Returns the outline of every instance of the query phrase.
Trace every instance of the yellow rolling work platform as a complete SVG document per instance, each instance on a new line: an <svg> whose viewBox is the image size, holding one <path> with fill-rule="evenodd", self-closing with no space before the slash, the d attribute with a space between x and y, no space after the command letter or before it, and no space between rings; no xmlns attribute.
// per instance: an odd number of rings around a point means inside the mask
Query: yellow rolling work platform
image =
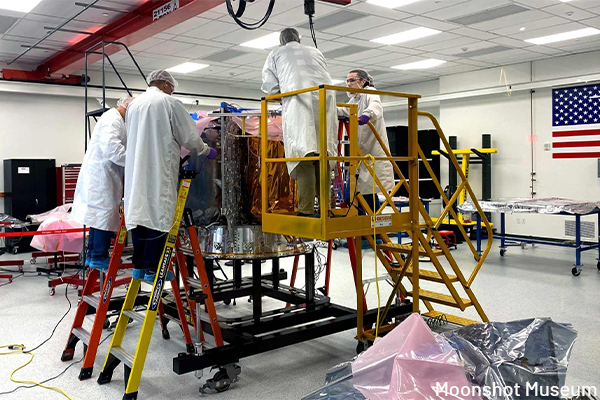
<svg viewBox="0 0 600 400"><path fill-rule="evenodd" d="M357 339L365 343L396 326L386 316L388 309L400 299L411 297L413 302L412 311L421 313L421 303L425 306L422 315L435 318L443 317L450 322L465 325L477 322L460 316L453 316L434 308L434 303L464 311L470 307L474 307L481 321L489 321L471 287L492 246L492 233L490 224L478 203L467 178L435 117L430 113L417 110L420 95L323 85L270 96L262 98L261 135L262 155L266 153L269 138L267 134L268 102L281 102L286 97L318 93L319 103L319 149L327 149L327 136L336 132L327 132L326 111L327 98L337 92L364 93L408 101L408 157L393 157L372 123L368 125L384 150L386 157L375 157L361 152L358 145L358 117L356 104L336 104L349 110L349 154L329 155L322 151L316 156L300 158L261 158L262 203L262 222L264 232L324 240L339 238L354 238L354 242L360 243L362 238L367 240L377 255L376 264L382 265L393 281L394 288L385 303L378 304L378 320L374 327L363 326L362 258L361 245L355 246L354 258L357 308ZM320 201L319 217L314 218L270 213L268 196L269 165L291 161L318 161L320 168L320 199L328 199L331 191L329 163L333 161L349 165L350 193L354 193L347 208L332 206L330 201ZM457 190L451 198L447 197L418 143L417 117L428 117L436 128L442 145L458 173L460 180ZM453 207L463 190L472 200L488 233L487 245L481 256L477 253ZM475 264L466 275L437 231L445 218L454 219L474 258ZM438 190L443 201L444 209L436 219L431 218L419 198L419 161L423 164ZM362 194L355 192L358 168L366 168L373 177L376 192L383 192L385 200L378 210L371 210ZM374 166L375 161L391 162L400 180L389 194L376 174ZM409 211L401 212L394 204L392 198L400 188L407 189L409 196ZM394 244L389 237L390 232L407 232L413 244ZM419 256L428 256L434 269L420 268ZM408 162L408 176L404 176L399 167L398 162ZM445 290L433 291L428 288L435 283ZM358 208L359 203L368 215L359 215ZM379 235L384 244L376 244L375 235ZM428 281L427 289L422 288L421 281Z"/></svg>

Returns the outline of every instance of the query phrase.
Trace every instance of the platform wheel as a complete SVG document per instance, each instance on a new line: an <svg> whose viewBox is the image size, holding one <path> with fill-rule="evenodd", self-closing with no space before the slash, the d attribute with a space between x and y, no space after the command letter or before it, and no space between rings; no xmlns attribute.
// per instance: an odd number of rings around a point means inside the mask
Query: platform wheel
<svg viewBox="0 0 600 400"><path fill-rule="evenodd" d="M223 392L227 391L230 387L231 385L231 381L228 376L226 371L224 370L220 370L214 375L213 380L215 383L215 390L218 392Z"/></svg>
<svg viewBox="0 0 600 400"><path fill-rule="evenodd" d="M573 267L571 271L574 276L579 276L581 273L581 269L577 267Z"/></svg>
<svg viewBox="0 0 600 400"><path fill-rule="evenodd" d="M226 299L222 301L224 302L223 303L226 305L230 305L231 303L231 299Z"/></svg>
<svg viewBox="0 0 600 400"><path fill-rule="evenodd" d="M36 258L31 258L30 260L30 264L35 264L36 262Z"/></svg>
<svg viewBox="0 0 600 400"><path fill-rule="evenodd" d="M500 256L504 257L506 253L506 249L501 249L500 252Z"/></svg>
<svg viewBox="0 0 600 400"><path fill-rule="evenodd" d="M55 293L55 288L50 288L49 291L50 296L54 296L56 292Z"/></svg>
<svg viewBox="0 0 600 400"><path fill-rule="evenodd" d="M597 264L597 268L600 272L600 261L599 260Z"/></svg>

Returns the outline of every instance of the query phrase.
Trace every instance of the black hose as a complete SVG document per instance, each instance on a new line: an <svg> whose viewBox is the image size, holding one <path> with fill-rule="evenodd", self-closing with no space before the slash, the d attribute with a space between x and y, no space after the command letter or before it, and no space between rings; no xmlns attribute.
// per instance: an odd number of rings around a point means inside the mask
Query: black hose
<svg viewBox="0 0 600 400"><path fill-rule="evenodd" d="M227 9L229 14L239 26L245 29L249 30L253 30L257 29L261 27L266 23L272 12L274 7L275 0L270 0L269 6L265 15L262 19L254 23L247 23L243 22L240 18L243 14L245 10L247 0L240 0L240 5L237 12L234 12L232 4L232 0L226 0Z"/></svg>

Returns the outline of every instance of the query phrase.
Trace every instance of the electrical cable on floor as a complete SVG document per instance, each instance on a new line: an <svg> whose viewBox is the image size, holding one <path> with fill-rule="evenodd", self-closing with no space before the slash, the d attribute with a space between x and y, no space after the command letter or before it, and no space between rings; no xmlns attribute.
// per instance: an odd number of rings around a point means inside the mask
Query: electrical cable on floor
<svg viewBox="0 0 600 400"><path fill-rule="evenodd" d="M10 375L10 380L16 383L27 383L60 393L68 399L73 400L63 389L57 387L45 386L42 382L38 382L26 380L18 380L13 378L13 375L18 371L22 369L31 363L34 357L33 351L37 350L51 339L60 324L68 314L72 308L72 304L68 296L68 285L65 286L65 297L69 304L68 309L59 320L53 329L49 337L36 346L31 350L25 351L26 346L19 344L2 345L0 348L8 348L13 351L0 353L0 355L19 354L26 354L30 355L30 359L24 364L12 371ZM84 269L83 266L80 271Z"/></svg>

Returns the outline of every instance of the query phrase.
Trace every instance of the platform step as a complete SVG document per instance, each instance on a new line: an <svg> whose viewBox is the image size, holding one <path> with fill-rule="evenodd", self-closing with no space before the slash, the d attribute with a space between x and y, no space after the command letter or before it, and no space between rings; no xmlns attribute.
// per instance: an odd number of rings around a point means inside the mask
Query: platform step
<svg viewBox="0 0 600 400"><path fill-rule="evenodd" d="M466 326L474 324L480 324L481 322L476 321L461 317L443 313L438 311L430 311L426 313L422 314L422 316L431 318L435 318L439 317L443 315L443 320L444 319L451 323L462 326Z"/></svg>
<svg viewBox="0 0 600 400"><path fill-rule="evenodd" d="M145 318L145 316L139 313L132 310L124 310L123 313L125 315L140 323L143 323Z"/></svg>
<svg viewBox="0 0 600 400"><path fill-rule="evenodd" d="M90 332L80 327L76 328L73 328L72 333L72 334L78 338L84 343L87 345L90 341Z"/></svg>
<svg viewBox="0 0 600 400"><path fill-rule="evenodd" d="M388 251L406 254L409 254L412 250L412 244L403 244L387 243L383 243L385 244L377 245L377 248L384 251ZM428 255L424 248L419 245L419 255L422 256L427 257ZM432 249L434 256L439 256L444 255L442 251L438 249Z"/></svg>
<svg viewBox="0 0 600 400"><path fill-rule="evenodd" d="M112 354L118 359L126 365L131 368L133 364L134 357L130 354L126 352L123 348L119 346L115 346L110 349L110 353Z"/></svg>
<svg viewBox="0 0 600 400"><path fill-rule="evenodd" d="M419 298L422 300L428 301L453 307L460 308L460 307L451 295L447 295L435 292L424 290L420 290L419 294ZM470 299L461 298L461 299L466 308L467 307L473 305ZM406 295L412 297L412 292L408 292Z"/></svg>
<svg viewBox="0 0 600 400"><path fill-rule="evenodd" d="M98 296L92 295L87 295L83 296L83 301L84 301L90 305L97 309L100 303L100 299Z"/></svg>
<svg viewBox="0 0 600 400"><path fill-rule="evenodd" d="M441 283L445 283L441 275L437 271L433 271L424 269L419 269L419 275L420 279ZM458 282L459 280L457 276L449 274L446 274L450 282ZM405 275L405 276L411 277L413 272L412 267L409 267ZM396 268L391 270L391 274L398 274L401 272L401 268Z"/></svg>

